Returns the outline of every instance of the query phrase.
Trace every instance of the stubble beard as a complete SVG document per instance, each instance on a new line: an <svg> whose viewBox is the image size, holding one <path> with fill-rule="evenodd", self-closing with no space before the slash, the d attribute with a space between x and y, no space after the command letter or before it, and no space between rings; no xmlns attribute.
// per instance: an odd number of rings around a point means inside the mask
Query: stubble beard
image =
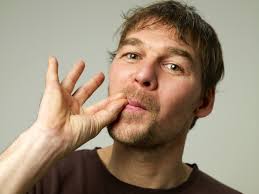
<svg viewBox="0 0 259 194"><path fill-rule="evenodd" d="M120 114L117 120L107 127L110 136L116 141L122 144L133 147L142 148L151 148L155 147L159 145L159 141L157 140L156 133L157 128L158 130L157 117L158 113L160 109L158 102L154 98L154 97L144 92L133 87L128 87L121 90L120 92L122 92L126 95L128 99L133 99L137 100L146 107L147 110L143 111L143 114L137 113L135 114L131 112L123 111Z"/></svg>

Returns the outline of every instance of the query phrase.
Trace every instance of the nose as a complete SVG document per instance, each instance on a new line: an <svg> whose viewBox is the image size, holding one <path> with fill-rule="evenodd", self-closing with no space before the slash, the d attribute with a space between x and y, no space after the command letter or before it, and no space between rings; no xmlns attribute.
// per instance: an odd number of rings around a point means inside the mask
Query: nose
<svg viewBox="0 0 259 194"><path fill-rule="evenodd" d="M157 88L158 84L157 78L156 67L154 64L150 63L148 64L140 64L139 70L138 68L135 75L135 83L139 84L142 87L149 90L153 90Z"/></svg>

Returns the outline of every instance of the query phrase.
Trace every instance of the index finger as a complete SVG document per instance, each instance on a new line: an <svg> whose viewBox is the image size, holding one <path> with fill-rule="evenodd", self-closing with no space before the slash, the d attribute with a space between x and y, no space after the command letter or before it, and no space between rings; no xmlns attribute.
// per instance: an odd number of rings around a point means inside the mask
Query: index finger
<svg viewBox="0 0 259 194"><path fill-rule="evenodd" d="M58 63L56 58L52 56L50 56L48 60L48 68L46 76L46 84L47 84L54 81L55 82L59 82L58 73Z"/></svg>

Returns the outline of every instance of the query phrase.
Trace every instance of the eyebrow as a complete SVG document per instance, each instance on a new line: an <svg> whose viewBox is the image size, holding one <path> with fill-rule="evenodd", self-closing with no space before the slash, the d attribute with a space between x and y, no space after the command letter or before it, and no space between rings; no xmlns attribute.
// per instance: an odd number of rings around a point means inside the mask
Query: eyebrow
<svg viewBox="0 0 259 194"><path fill-rule="evenodd" d="M125 39L120 43L119 48L120 48L127 45L136 46L143 46L144 43L140 40L136 38L128 38L126 39Z"/></svg>
<svg viewBox="0 0 259 194"><path fill-rule="evenodd" d="M187 51L180 48L172 47L168 47L168 52L172 55L182 56L183 57L187 59L193 64L194 62L194 60L191 54Z"/></svg>
<svg viewBox="0 0 259 194"><path fill-rule="evenodd" d="M188 60L193 64L194 62L194 60L191 54L187 51L183 49L176 47L168 47L167 50L169 52L169 56L170 55L176 56L175 55L184 57L185 58ZM140 39L134 38L127 38L123 40L120 44L118 49L123 48L121 47L129 45L134 46L143 46L144 44Z"/></svg>

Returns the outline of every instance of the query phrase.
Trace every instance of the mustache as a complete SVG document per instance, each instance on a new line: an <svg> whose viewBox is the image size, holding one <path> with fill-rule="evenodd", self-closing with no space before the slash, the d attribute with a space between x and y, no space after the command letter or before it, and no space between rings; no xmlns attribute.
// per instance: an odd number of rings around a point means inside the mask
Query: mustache
<svg viewBox="0 0 259 194"><path fill-rule="evenodd" d="M148 111L155 112L159 112L160 108L160 106L158 102L153 95L149 94L148 92L144 91L141 89L137 89L136 87L132 86L128 86L124 88L120 91L120 92L124 93L127 97L129 99L138 101L139 103L145 107Z"/></svg>

